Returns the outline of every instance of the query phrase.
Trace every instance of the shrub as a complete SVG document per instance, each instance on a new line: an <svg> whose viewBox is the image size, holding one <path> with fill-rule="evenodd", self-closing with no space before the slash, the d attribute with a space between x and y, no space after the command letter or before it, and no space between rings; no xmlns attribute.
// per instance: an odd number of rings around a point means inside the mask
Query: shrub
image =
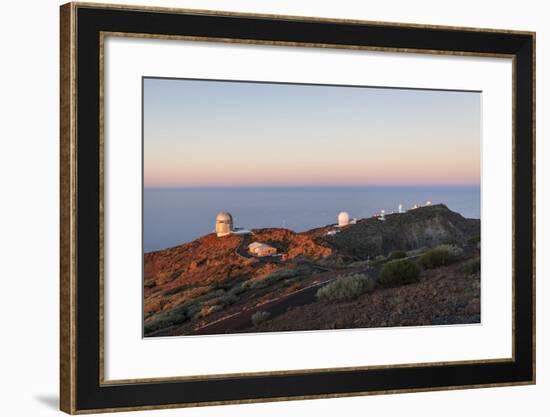
<svg viewBox="0 0 550 417"><path fill-rule="evenodd" d="M429 269L448 264L451 260L451 255L446 251L438 249L432 249L427 251L420 257L418 261L420 265L424 267Z"/></svg>
<svg viewBox="0 0 550 417"><path fill-rule="evenodd" d="M382 264L388 261L388 259L386 256L382 255L378 255L371 261L369 266L377 266Z"/></svg>
<svg viewBox="0 0 550 417"><path fill-rule="evenodd" d="M234 277L228 276L228 277L222 280L214 282L212 285L212 289L215 290L222 289L226 291L229 290L242 283L246 278L245 276L238 276Z"/></svg>
<svg viewBox="0 0 550 417"><path fill-rule="evenodd" d="M233 293L229 293L221 297L219 297L218 302L223 307L231 305L237 302L240 299Z"/></svg>
<svg viewBox="0 0 550 417"><path fill-rule="evenodd" d="M374 290L375 282L365 274L350 274L340 276L317 291L316 295L318 299L326 301L346 301L354 299L363 293Z"/></svg>
<svg viewBox="0 0 550 417"><path fill-rule="evenodd" d="M270 315L270 313L266 311L256 311L251 317L251 318L253 325L257 325L269 319Z"/></svg>
<svg viewBox="0 0 550 417"><path fill-rule="evenodd" d="M436 247L425 252L419 259L419 263L424 267L429 269L449 264L457 259L462 253L462 249L457 246L453 245L441 245Z"/></svg>
<svg viewBox="0 0 550 417"><path fill-rule="evenodd" d="M391 252L388 258L391 260L393 260L405 258L407 257L407 255L405 251L394 251L392 252Z"/></svg>
<svg viewBox="0 0 550 417"><path fill-rule="evenodd" d="M158 320L152 320L154 321L146 322L144 325L144 334L147 335L151 333L161 329L165 327L167 327L172 324L170 323L165 324Z"/></svg>
<svg viewBox="0 0 550 417"><path fill-rule="evenodd" d="M474 275L480 273L480 259L481 258L477 257L466 262L462 267L462 272L463 272L468 275Z"/></svg>
<svg viewBox="0 0 550 417"><path fill-rule="evenodd" d="M309 273L312 271L306 267L299 266L292 269L282 269L274 272L268 275L261 279L250 281L245 282L244 285L249 288L254 289L258 289L266 287L284 279L292 278L305 273Z"/></svg>
<svg viewBox="0 0 550 417"><path fill-rule="evenodd" d="M183 293L179 293L186 299L184 300L192 300L205 295L212 291L212 287L209 285L201 286L197 285L193 285L188 289L184 290Z"/></svg>
<svg viewBox="0 0 550 417"><path fill-rule="evenodd" d="M144 325L144 334L148 334L155 331L185 322L189 317L185 308L178 307L168 312L159 314L151 320L146 322Z"/></svg>
<svg viewBox="0 0 550 417"><path fill-rule="evenodd" d="M231 294L237 296L246 291L247 289L245 283L241 283L235 286L230 289L229 294Z"/></svg>
<svg viewBox="0 0 550 417"><path fill-rule="evenodd" d="M202 303L189 303L186 307L186 313L187 317L191 319L196 317L197 315L200 311L202 307Z"/></svg>
<svg viewBox="0 0 550 417"><path fill-rule="evenodd" d="M435 247L438 249L444 250L449 252L455 259L459 257L463 254L463 249L457 245L455 244L445 244Z"/></svg>
<svg viewBox="0 0 550 417"><path fill-rule="evenodd" d="M219 289L213 291L207 292L195 298L187 299L182 303L166 311L159 313L151 318L144 326L144 332L147 334L161 329L180 324L189 320L201 317L209 308L219 304L219 307L224 307L237 301L238 299L235 295L229 294L225 294L225 290ZM212 313L212 311L206 314Z"/></svg>
<svg viewBox="0 0 550 417"><path fill-rule="evenodd" d="M467 240L467 243L473 246L476 246L480 241L480 237L479 235L477 236L472 237Z"/></svg>
<svg viewBox="0 0 550 417"><path fill-rule="evenodd" d="M370 266L371 262L370 260L362 260L360 261L355 261L349 264L348 265L349 268L367 268Z"/></svg>
<svg viewBox="0 0 550 417"><path fill-rule="evenodd" d="M380 275L380 283L385 287L391 287L409 284L418 282L419 280L420 269L416 263L408 260L394 260L385 264Z"/></svg>
<svg viewBox="0 0 550 417"><path fill-rule="evenodd" d="M225 291L222 289L217 289L215 290L211 290L202 294L199 296L194 298L190 298L183 303L203 302L217 298L224 295Z"/></svg>
<svg viewBox="0 0 550 417"><path fill-rule="evenodd" d="M228 292L228 293L212 299L210 299L202 303L203 306L209 306L220 305L224 307L236 303L239 299L236 295L230 292Z"/></svg>

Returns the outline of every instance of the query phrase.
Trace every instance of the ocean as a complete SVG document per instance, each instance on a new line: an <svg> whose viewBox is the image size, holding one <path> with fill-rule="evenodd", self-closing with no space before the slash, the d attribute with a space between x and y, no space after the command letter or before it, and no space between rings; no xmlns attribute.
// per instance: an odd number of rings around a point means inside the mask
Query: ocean
<svg viewBox="0 0 550 417"><path fill-rule="evenodd" d="M232 214L235 227L251 228L284 227L299 232L337 222L338 212L347 211L351 218L360 218L369 217L383 210L387 213L398 211L398 205L402 204L405 210L417 204L425 204L428 200L435 204L442 203L467 218L480 218L480 186L438 186L436 187L322 187L282 188L239 188L165 189L145 188L143 198L143 240L144 252L150 252L174 246L191 241L214 231L216 213L226 210Z"/></svg>

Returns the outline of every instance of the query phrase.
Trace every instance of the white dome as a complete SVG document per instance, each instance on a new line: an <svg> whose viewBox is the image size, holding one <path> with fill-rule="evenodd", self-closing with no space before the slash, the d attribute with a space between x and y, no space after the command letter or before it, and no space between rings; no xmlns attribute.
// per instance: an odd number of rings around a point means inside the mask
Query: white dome
<svg viewBox="0 0 550 417"><path fill-rule="evenodd" d="M232 217L230 213L222 211L217 214L216 219L217 223L219 221L232 221Z"/></svg>
<svg viewBox="0 0 550 417"><path fill-rule="evenodd" d="M345 226L349 224L349 214L346 212L340 212L338 216L338 225L341 226Z"/></svg>

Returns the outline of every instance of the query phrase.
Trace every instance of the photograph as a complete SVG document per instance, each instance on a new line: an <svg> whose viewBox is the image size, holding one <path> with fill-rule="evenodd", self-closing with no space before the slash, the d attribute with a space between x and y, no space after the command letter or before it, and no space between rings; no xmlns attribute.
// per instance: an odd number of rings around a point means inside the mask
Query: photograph
<svg viewBox="0 0 550 417"><path fill-rule="evenodd" d="M537 361L537 344L547 341L537 325L536 280L536 217L536 171L550 165L536 164L536 44L548 31L539 7L516 8L467 6L449 12L434 6L341 8L232 4L226 11L219 5L141 5L40 2L36 25L44 34L21 31L22 42L46 42L34 51L15 41L12 49L34 70L43 52L58 48L57 65L41 65L40 77L22 77L38 84L37 111L24 111L9 139L28 126L38 148L29 154L27 140L7 140L21 147L24 165L8 151L9 180L21 166L29 178L25 186L14 186L17 203L4 205L23 213L31 234L6 215L14 237L4 240L23 256L9 277L21 276L21 265L37 266L40 287L29 293L50 326L21 327L37 317L18 317L9 331L31 346L45 339L39 359L24 375L16 365L12 379L24 379L36 398L13 395L11 409L30 403L55 413L161 412L182 414L180 408L199 407L207 413L280 415L281 408L306 407L319 417L353 409L401 415L432 400L461 416L498 404L509 415L546 399L536 377L547 369ZM40 259L29 263L29 243L38 243ZM47 227L59 244L33 233ZM13 82L15 108L21 100L21 83ZM17 296L7 310L25 313ZM49 262L57 282L43 280ZM56 179L50 188L40 181Z"/></svg>
<svg viewBox="0 0 550 417"><path fill-rule="evenodd" d="M303 331L481 324L481 194L482 92L370 86L142 77L143 203L143 337L154 337Z"/></svg>

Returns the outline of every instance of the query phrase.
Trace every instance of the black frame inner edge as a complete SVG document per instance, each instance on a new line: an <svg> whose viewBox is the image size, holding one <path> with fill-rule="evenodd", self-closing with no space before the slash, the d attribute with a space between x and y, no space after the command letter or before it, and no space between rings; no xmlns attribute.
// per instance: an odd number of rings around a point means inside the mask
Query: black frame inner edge
<svg viewBox="0 0 550 417"><path fill-rule="evenodd" d="M76 394L77 410L87 410L126 407L160 406L174 404L231 401L371 392L389 390L413 390L448 387L528 382L533 380L533 222L533 106L533 39L530 35L493 32L482 32L335 22L318 22L284 19L128 10L77 6L77 191L77 337ZM515 275L515 361L511 362L378 369L261 376L221 377L217 379L107 385L99 384L99 197L99 40L101 31L169 35L366 46L385 48L405 48L489 54L514 54L516 59L515 144Z"/></svg>

